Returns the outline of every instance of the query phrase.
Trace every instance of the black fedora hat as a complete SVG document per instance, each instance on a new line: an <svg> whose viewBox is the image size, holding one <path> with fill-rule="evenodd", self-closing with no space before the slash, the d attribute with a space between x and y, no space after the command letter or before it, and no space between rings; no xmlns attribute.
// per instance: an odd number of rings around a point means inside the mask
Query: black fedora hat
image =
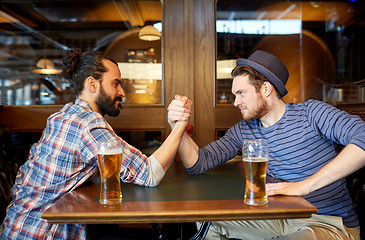
<svg viewBox="0 0 365 240"><path fill-rule="evenodd" d="M246 59L239 58L236 63L236 66L242 65L249 66L256 70L256 71L264 76L268 79L270 83L272 83L279 92L281 97L285 96L288 92L285 86L289 76L289 73L286 67L278 58L271 54L267 52L260 50L256 50Z"/></svg>

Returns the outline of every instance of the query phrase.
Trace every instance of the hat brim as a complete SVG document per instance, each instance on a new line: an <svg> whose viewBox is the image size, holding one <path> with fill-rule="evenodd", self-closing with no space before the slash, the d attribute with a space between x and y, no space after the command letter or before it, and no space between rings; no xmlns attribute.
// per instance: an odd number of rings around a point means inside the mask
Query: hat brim
<svg viewBox="0 0 365 240"><path fill-rule="evenodd" d="M276 75L263 66L253 61L247 59L243 59L241 58L237 60L236 65L237 66L242 65L251 67L268 79L270 83L272 83L280 93L281 97L285 96L288 92L285 86Z"/></svg>

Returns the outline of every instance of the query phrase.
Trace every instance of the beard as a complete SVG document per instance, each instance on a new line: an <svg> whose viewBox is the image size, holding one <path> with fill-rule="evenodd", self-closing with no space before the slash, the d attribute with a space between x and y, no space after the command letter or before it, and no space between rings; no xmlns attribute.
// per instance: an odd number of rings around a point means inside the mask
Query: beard
<svg viewBox="0 0 365 240"><path fill-rule="evenodd" d="M265 99L260 95L257 101L255 107L254 105L251 109L247 109L247 111L242 113L242 118L247 121L253 120L256 119L260 119L268 113L270 109Z"/></svg>
<svg viewBox="0 0 365 240"><path fill-rule="evenodd" d="M99 95L96 100L96 102L95 102L102 114L103 115L108 115L112 117L114 117L118 116L120 112L120 108L122 108L120 104L118 104L118 107L115 107L116 102L119 101L121 102L122 101L122 97L117 97L113 99L113 98L108 96L105 92L102 86L101 86L100 90Z"/></svg>

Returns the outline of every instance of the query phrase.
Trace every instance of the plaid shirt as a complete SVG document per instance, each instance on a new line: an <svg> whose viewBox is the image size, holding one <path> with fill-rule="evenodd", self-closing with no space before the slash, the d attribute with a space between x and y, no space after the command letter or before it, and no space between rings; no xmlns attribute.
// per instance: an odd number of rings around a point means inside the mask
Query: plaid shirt
<svg viewBox="0 0 365 240"><path fill-rule="evenodd" d="M83 183L93 175L98 172L96 152L98 142L105 139L118 138L122 143L124 147L121 174L122 181L143 185L148 175L148 158L138 150L128 144L116 135L112 128L100 114L92 111L91 107L85 102L80 99L76 99L75 104L68 103L58 112L48 118L46 127L39 142L34 144L31 148L28 161L19 169L15 184L12 189L13 200L8 207L6 217L0 229L2 239L87 239L86 225L78 224L48 224L46 220L41 218L41 214L56 201Z"/></svg>

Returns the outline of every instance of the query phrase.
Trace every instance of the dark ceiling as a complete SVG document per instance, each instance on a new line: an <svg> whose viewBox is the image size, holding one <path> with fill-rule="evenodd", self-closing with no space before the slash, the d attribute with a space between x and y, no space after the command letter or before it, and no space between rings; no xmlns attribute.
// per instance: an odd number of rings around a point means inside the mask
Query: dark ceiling
<svg viewBox="0 0 365 240"><path fill-rule="evenodd" d="M70 48L80 48L84 50L103 50L119 35L127 30L141 27L145 25L161 21L162 9L162 4L160 0L28 0L1 0L0 5L0 43L6 43L12 37L16 36L17 50L11 49L7 52L0 50L0 60L9 59L7 54L16 59L31 59L27 61L34 62L35 58L43 55L59 57L61 52ZM342 20L337 25L352 24L365 25L365 6L364 1L321 1L321 8L313 8L312 1L236 0L218 0L217 5L217 19L258 19L263 17L267 19L287 18L298 17L304 22L321 22ZM300 9L295 11L290 9ZM332 9L329 13L327 9ZM11 66L11 62L6 63Z"/></svg>
<svg viewBox="0 0 365 240"><path fill-rule="evenodd" d="M134 28L161 21L161 4L159 0L145 1L115 0L40 0L33 1L23 0L2 0L0 6L0 29L19 35L29 34L38 39L42 40L49 39L48 44L58 45L61 48L73 47L90 48L102 48L107 44L117 35L129 29Z"/></svg>
<svg viewBox="0 0 365 240"><path fill-rule="evenodd" d="M161 21L161 0L45 0L0 0L0 79L10 76L19 75L19 79L29 79L29 73L39 59L44 58L52 59L57 68L61 65L61 60L65 50L73 48L79 48L83 50L104 50L117 36L130 29L140 28L147 24L152 24Z"/></svg>

